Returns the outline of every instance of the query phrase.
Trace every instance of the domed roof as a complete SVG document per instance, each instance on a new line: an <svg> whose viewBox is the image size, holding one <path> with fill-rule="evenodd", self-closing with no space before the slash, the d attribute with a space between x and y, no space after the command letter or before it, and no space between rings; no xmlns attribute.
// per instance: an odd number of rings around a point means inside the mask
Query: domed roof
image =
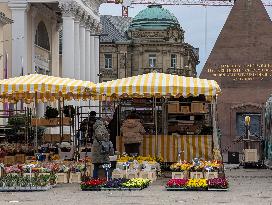
<svg viewBox="0 0 272 205"><path fill-rule="evenodd" d="M129 28L129 30L164 30L170 27L180 27L180 25L176 17L170 12L166 9L162 8L162 6L160 5L152 5L138 13L133 19L131 24Z"/></svg>

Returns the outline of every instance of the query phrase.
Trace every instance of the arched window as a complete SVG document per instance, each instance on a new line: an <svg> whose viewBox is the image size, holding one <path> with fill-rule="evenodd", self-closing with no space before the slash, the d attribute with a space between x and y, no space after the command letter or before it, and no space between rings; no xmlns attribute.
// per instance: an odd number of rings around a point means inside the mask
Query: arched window
<svg viewBox="0 0 272 205"><path fill-rule="evenodd" d="M45 25L44 22L41 21L38 25L36 32L35 39L35 44L40 47L49 51L50 51L50 45L48 33Z"/></svg>

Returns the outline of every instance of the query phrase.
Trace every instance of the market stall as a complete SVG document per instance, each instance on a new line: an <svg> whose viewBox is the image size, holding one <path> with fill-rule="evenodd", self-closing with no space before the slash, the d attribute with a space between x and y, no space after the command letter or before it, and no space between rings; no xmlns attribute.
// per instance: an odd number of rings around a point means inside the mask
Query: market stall
<svg viewBox="0 0 272 205"><path fill-rule="evenodd" d="M139 115L144 116L143 110L150 113L149 120L155 119L151 124L151 132L144 136L144 139L139 152L145 156L151 155L163 157L166 162L171 162L176 161L178 154L182 153L183 159L191 159L195 157L199 157L205 159L212 159L214 153L217 153L217 157L220 157L217 135L217 129L215 112L216 108L216 97L220 90L219 86L215 81L203 79L173 75L161 73L151 73L140 75L97 84L95 88L96 93L117 100L121 105L123 99L132 99L137 102L136 112L139 112ZM118 151L123 152L124 148L122 136L118 135L116 141L116 146ZM205 125L208 123L210 131L197 130L196 124L201 122ZM147 109L139 109L139 99L147 100L141 104L154 104ZM122 119L122 114L127 111L120 109L120 114L119 119ZM171 127L180 129L171 131Z"/></svg>
<svg viewBox="0 0 272 205"><path fill-rule="evenodd" d="M38 135L38 126L49 127L60 126L60 134L58 134L58 140L56 140L56 135L49 133L45 134L43 141L46 143L59 142L63 142L66 137L71 139L71 135L67 136L63 133L63 125L71 125L71 119L67 119L62 116L63 113L55 115L58 111L55 108L51 107L45 118L37 118L36 113L37 103L53 102L58 101L60 107L62 103L64 115L65 111L64 101L69 100L76 100L81 99L86 100L91 98L92 92L89 90L95 85L91 82L65 78L36 74L32 74L24 76L1 80L0 83L0 94L1 102L6 103L16 103L20 102L24 105L35 108L31 116L30 123L35 133L35 138L31 141L26 140L26 144L4 144L0 146L1 158L5 164L1 164L0 170L4 172L5 175L15 175L24 181L24 175L32 175L32 173L28 173L23 167L30 167L38 173L38 175L45 174L44 171L48 174L53 174L57 176L57 181L66 182L80 182L83 172L82 167L87 166L87 158L83 163L75 165L76 162L69 162L68 174L47 168L56 165L66 166L67 161L60 159L62 153L68 154L72 150L65 150L51 146L39 146L37 135ZM68 109L68 113L71 117L71 109ZM89 174L90 176L91 172L87 173L84 169L84 174ZM55 118L51 118L53 113Z"/></svg>

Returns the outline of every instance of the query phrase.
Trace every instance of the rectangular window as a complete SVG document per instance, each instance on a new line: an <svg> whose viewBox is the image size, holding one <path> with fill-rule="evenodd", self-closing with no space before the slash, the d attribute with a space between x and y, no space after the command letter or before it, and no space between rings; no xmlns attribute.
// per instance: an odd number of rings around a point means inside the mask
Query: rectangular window
<svg viewBox="0 0 272 205"><path fill-rule="evenodd" d="M156 67L156 54L149 54L149 67L153 68Z"/></svg>
<svg viewBox="0 0 272 205"><path fill-rule="evenodd" d="M246 132L245 127L245 118L246 116L250 116L251 119L250 124L250 134L253 135L257 136L261 136L261 114L255 113L237 113L236 116L236 128L238 136L245 136Z"/></svg>
<svg viewBox="0 0 272 205"><path fill-rule="evenodd" d="M175 54L171 54L171 68L176 68L177 62L177 55Z"/></svg>
<svg viewBox="0 0 272 205"><path fill-rule="evenodd" d="M105 60L105 68L108 69L112 69L112 54L104 54Z"/></svg>

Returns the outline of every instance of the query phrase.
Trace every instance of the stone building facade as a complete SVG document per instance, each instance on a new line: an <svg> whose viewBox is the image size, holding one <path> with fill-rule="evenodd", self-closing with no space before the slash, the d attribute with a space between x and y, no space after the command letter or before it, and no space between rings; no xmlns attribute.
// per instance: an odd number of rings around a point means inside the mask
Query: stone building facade
<svg viewBox="0 0 272 205"><path fill-rule="evenodd" d="M189 44L184 42L184 32L175 16L165 9L160 5L152 5L142 11L134 18L107 16L101 16L102 33L106 35L101 37L100 50L100 81L105 81L147 73L154 71L189 76L196 76L196 66L199 62L199 57L198 48L195 48Z"/></svg>

